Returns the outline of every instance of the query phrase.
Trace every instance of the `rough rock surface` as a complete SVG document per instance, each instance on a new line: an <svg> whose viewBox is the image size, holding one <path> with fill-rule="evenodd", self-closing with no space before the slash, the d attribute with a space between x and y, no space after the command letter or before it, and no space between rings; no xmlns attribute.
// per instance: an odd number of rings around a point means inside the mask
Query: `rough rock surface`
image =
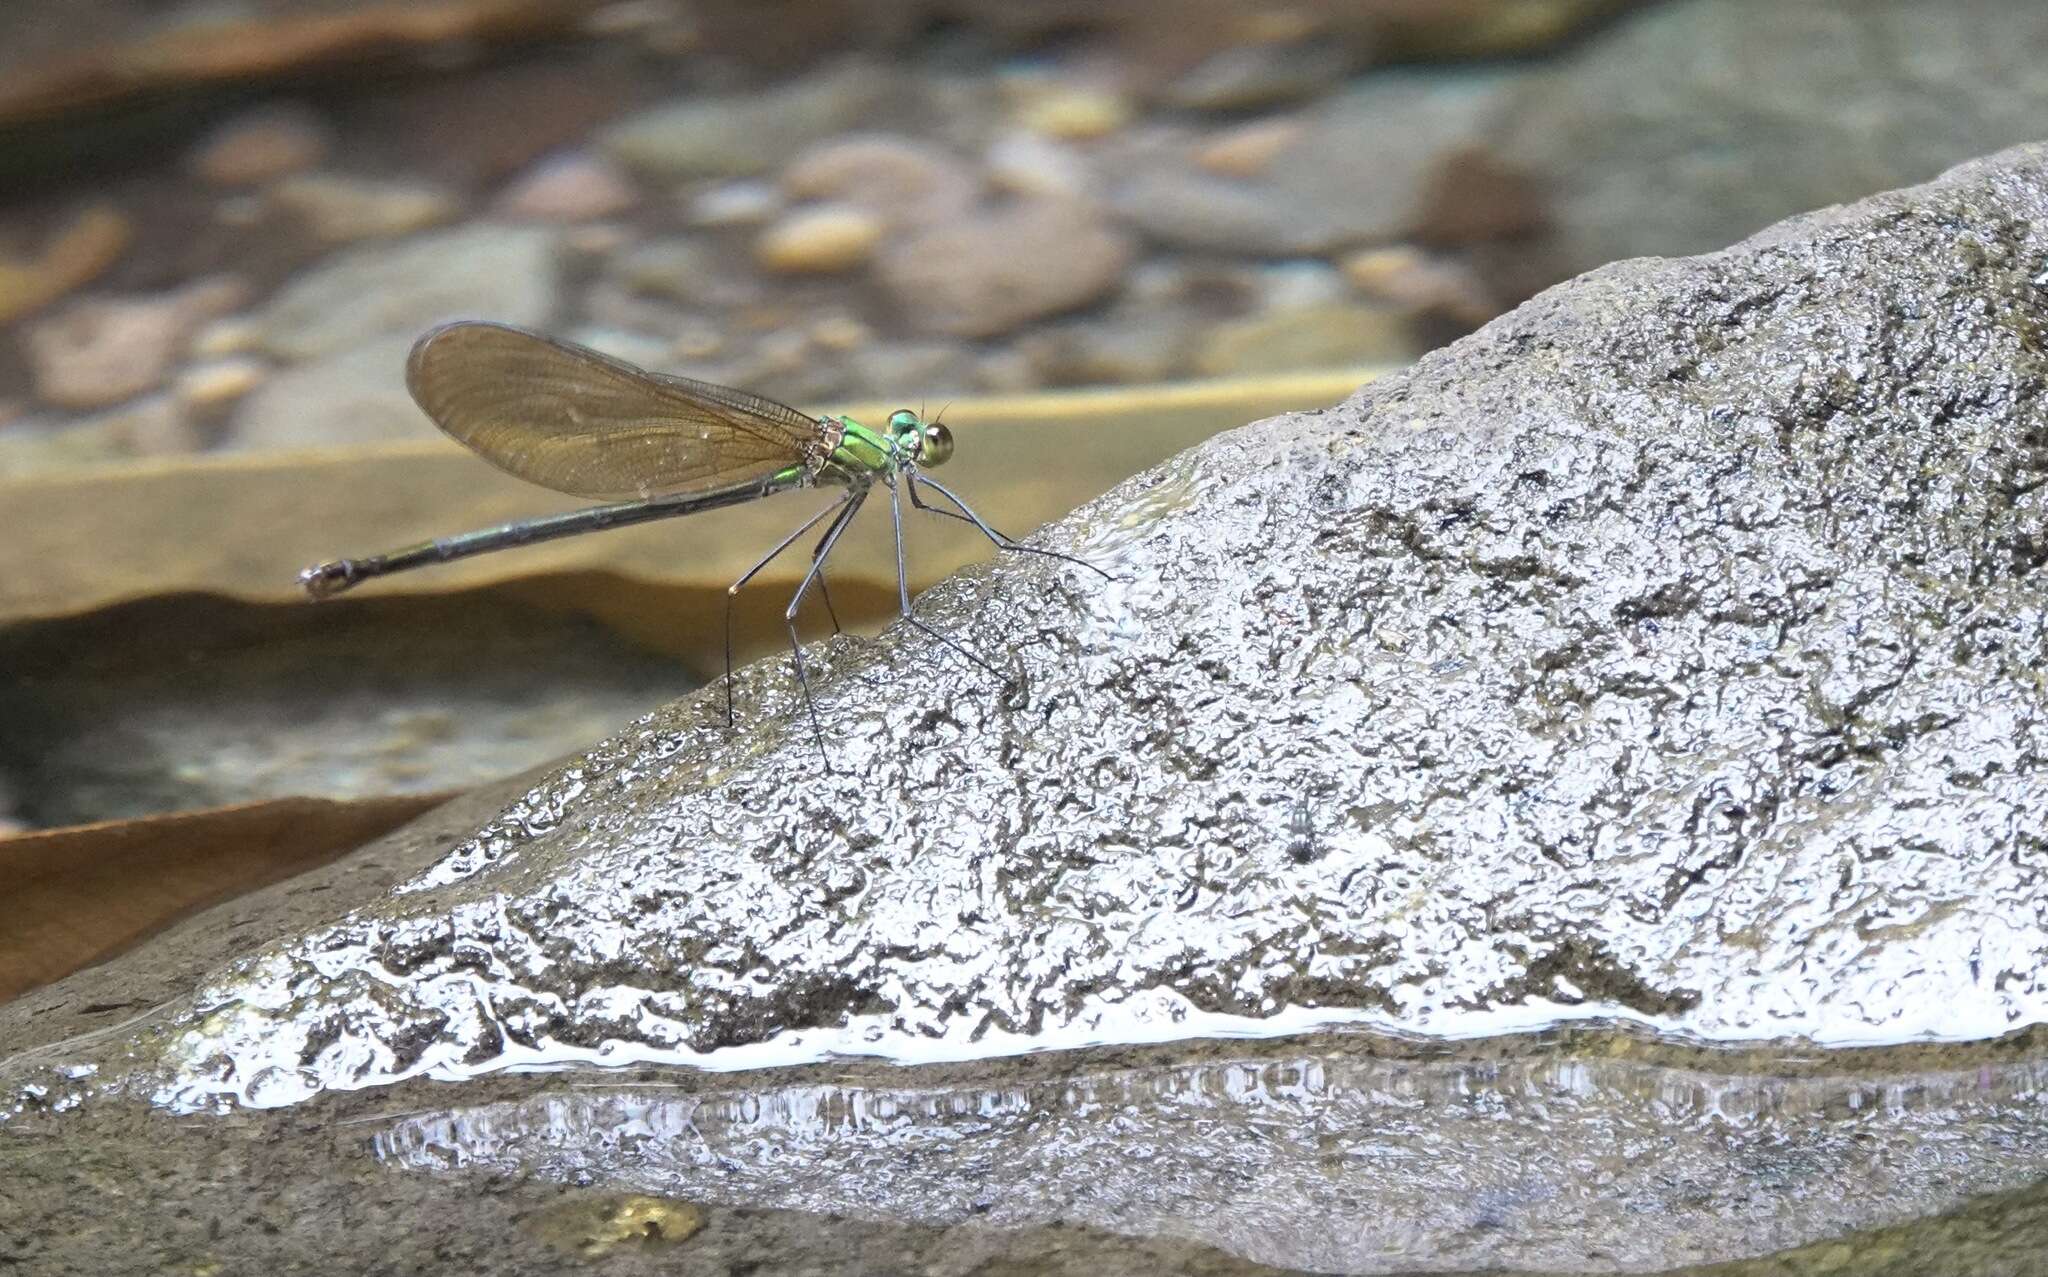
<svg viewBox="0 0 2048 1277"><path fill-rule="evenodd" d="M819 722L839 769L824 775L774 665L749 681L750 726L729 737L714 696L651 717L540 788L398 900L288 945L204 995L235 1008L175 1060L182 1086L275 1099L427 1069L462 1073L550 1051L699 1052L804 1033L904 1056L1063 1039L1108 1016L1168 1032L1177 1016L1367 1015L1398 1026L1472 1032L1598 1009L1713 1038L1854 1041L1991 1034L2047 1012L2042 735L2048 441L2039 399L2047 189L2031 152L1926 191L1792 223L1723 256L1606 268L1337 409L1237 431L1129 484L1054 535L1117 579L1026 558L951 582L927 602L929 620L987 644L1018 680L1009 692L908 636L838 644L815 656ZM1313 829L1314 854L1289 851L1297 815Z"/></svg>
<svg viewBox="0 0 2048 1277"><path fill-rule="evenodd" d="M108 1089L177 1110L349 1102L348 1090L551 1063L766 1065L858 1052L902 1061L1347 1022L1459 1037L1598 1015L1696 1039L1833 1044L1994 1036L2048 1019L2048 841L2045 837L2048 645L2048 381L2048 148L2025 148L1960 168L1936 184L1797 219L1719 255L1603 267L1332 409L1237 430L1125 484L1046 535L1117 578L1020 556L950 580L921 599L921 618L979 645L1013 674L1007 690L906 629L812 649L809 660L828 774L782 667L763 664L741 680L737 734L714 693L662 710L548 779L395 893L214 971L191 996L92 1042L52 1047L0 1074L16 1122L94 1103ZM1647 1246L1643 1218L1724 1204L1666 1176L1604 1216L1556 1214L1630 1148L1588 1136L1599 1157L1529 1158L1452 1249L1393 1255L1328 1211L1257 1218L1316 1267L1552 1266L1560 1234L1596 1267L1651 1267L1697 1257ZM1992 1156L1961 1156L1920 1195L1823 1224L1792 1209L1789 1184L1854 1182L1858 1165L1819 1158L1792 1106L1765 1104L1749 1246L1772 1249L1933 1211L2041 1173ZM0 1011L0 1040L31 1042L68 996L64 985ZM2025 1151L2041 1141L2015 1128L1971 1147ZM637 1148L660 1130L598 1125Z"/></svg>

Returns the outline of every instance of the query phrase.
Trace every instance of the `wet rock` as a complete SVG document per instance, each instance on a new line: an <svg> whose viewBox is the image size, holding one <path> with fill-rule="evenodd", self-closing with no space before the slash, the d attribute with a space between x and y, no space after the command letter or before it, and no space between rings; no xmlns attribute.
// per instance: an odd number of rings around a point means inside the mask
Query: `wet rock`
<svg viewBox="0 0 2048 1277"><path fill-rule="evenodd" d="M1376 1056L1355 1039L1232 1052L1179 1048L1178 1058L1050 1063L961 1078L929 1070L744 1084L610 1086L591 1076L523 1100L470 1103L427 1094L423 1111L377 1125L366 1138L383 1168L440 1177L455 1163L509 1182L547 1172L617 1192L684 1195L717 1207L794 1207L838 1215L1013 1229L1056 1222L1191 1239L1290 1273L1661 1271L1691 1277L1730 1271L1713 1260L1774 1248L1768 1238L1829 1238L1954 1199L1956 1167L1974 1184L2029 1183L2048 1161L2033 1144L2048 1128L2031 1096L2048 1074L2040 1061L1882 1065L1862 1075L1841 1064L1774 1078L1761 1060L1675 1059L1624 1038L1552 1052L1471 1060ZM2042 1237L2040 1211L2013 1204L1948 1233L1938 1227L1825 1243L1784 1258L1778 1271L1964 1275L2025 1271ZM1988 1231L2011 1236L1952 1265L1930 1264L1931 1254ZM1218 1272L1207 1264L1139 1268L1148 1273Z"/></svg>
<svg viewBox="0 0 2048 1277"><path fill-rule="evenodd" d="M886 93L887 81L868 68L852 67L808 77L778 88L725 97L694 95L624 120L604 131L600 143L607 154L636 173L656 181L711 176L739 176L770 172L810 144L856 123Z"/></svg>
<svg viewBox="0 0 2048 1277"><path fill-rule="evenodd" d="M1512 298L1613 258L1704 252L1794 213L1922 179L1967 157L2039 138L2048 112L2048 62L2021 52L2048 43L2048 6L1998 2L1937 12L1910 0L1876 0L1849 8L1813 1L1735 0L1725 4L1651 5L1592 38L1525 89L1486 140L1500 160L1539 182L1548 199L1549 235L1501 257L1494 278Z"/></svg>
<svg viewBox="0 0 2048 1277"><path fill-rule="evenodd" d="M324 158L331 145L331 131L324 119L307 107L287 104L260 108L226 121L203 139L189 158L188 165L196 177L220 186L253 186L314 167Z"/></svg>
<svg viewBox="0 0 2048 1277"><path fill-rule="evenodd" d="M37 395L48 404L72 408L99 407L117 403L158 386L197 328L238 305L245 296L243 286L232 280L204 281L173 293L152 296L82 299L27 328L24 340Z"/></svg>
<svg viewBox="0 0 2048 1277"><path fill-rule="evenodd" d="M826 201L862 209L893 229L929 225L958 218L974 206L979 196L978 183L965 166L941 149L911 138L874 133L835 140L796 156L780 177L783 191L796 199Z"/></svg>
<svg viewBox="0 0 2048 1277"><path fill-rule="evenodd" d="M2048 146L1970 164L1931 185L1800 218L1711 257L1625 262L1553 291L1331 409L1255 423L1137 476L1035 541L1111 572L1015 555L954 577L919 598L920 619L983 649L1009 677L983 680L909 629L815 645L807 654L821 743L781 662L743 672L735 731L717 694L677 702L551 774L432 865L415 861L234 962L214 961L163 1009L4 1066L0 1118L143 1160L161 1139L233 1142L305 1127L329 1160L337 1115L373 1115L389 1160L830 1212L857 1194L892 1219L1091 1222L1203 1238L1237 1255L1326 1271L1664 1269L1898 1225L2039 1181L2048 881L2035 816L2048 802L2047 567L2048 369L2038 326L2048 275ZM997 1053L1350 1024L1397 1030L1446 1072L1381 1073L1296 1059L1213 1077L1001 1072ZM707 1110L647 1084L603 1098L508 1068L568 1064L761 1066L832 1061L768 1106L763 1078ZM1568 1032L1496 1045L1454 1041L1583 1021L1625 1022L1694 1069L1632 1071L1644 1045L1545 1056ZM958 1061L963 1092L849 1096L846 1056ZM39 1047L72 1010L64 986L0 1013L0 1039ZM214 1124L154 1118L236 1102L289 1110ZM2009 1038L1936 1070L1920 1040ZM145 956L71 985L163 978ZM1099 1144L1068 1139L1068 1110L1107 1126ZM85 1159L34 1157L26 1172L57 1177ZM1716 1082L1759 1068L1792 1070L1750 1087ZM201 1172L152 1191L212 1192ZM977 1086L1022 1075L1045 1090Z"/></svg>
<svg viewBox="0 0 2048 1277"><path fill-rule="evenodd" d="M614 1090L590 1106L578 1090L563 1094L562 1125L550 1134L535 1130L525 1113L505 1112L507 1121L570 1164L582 1165L581 1145L609 1136L627 1158L638 1148L663 1166L697 1146L750 1183L756 1155L782 1160L785 1172L764 1195L834 1199L844 1190L838 1174L813 1182L798 1145L840 1146L862 1127L879 1153L868 1201L917 1205L898 1218L861 1206L825 1214L809 1208L712 1205L715 1190L674 1194L568 1183L542 1173L467 1172L467 1121L442 1170L423 1170L436 1153L421 1146L452 1096L431 1086L410 1105L422 1120L395 1132L388 1112L330 1115L322 1151L289 1114L253 1114L236 1123L165 1121L128 1113L149 1136L88 1158L62 1156L46 1141L0 1140L11 1220L34 1224L5 1239L36 1277L159 1277L168 1270L331 1271L336 1255L375 1254L374 1266L412 1274L458 1268L499 1277L560 1277L564 1271L802 1274L860 1277L899 1273L951 1277L1099 1277L1105 1274L1284 1277L1272 1269L1170 1231L1132 1237L1131 1220L1152 1218L1138 1202L1113 1228L1055 1220L1033 1224L981 1220L1005 1193L1013 1168L1039 1168L1032 1150L996 1148L928 1122L922 1097L833 1081L784 1098L750 1121L746 1096L715 1092L694 1106L663 1076L653 1080L644 1109L659 1126L638 1129L630 1117L600 1135ZM958 1222L940 1223L921 1210L924 1173L900 1196L890 1187L899 1177L939 1164L957 1166ZM1013 1132L1018 1090L963 1088L933 1101L995 1106L987 1125ZM109 1178L152 1185L151 1193L110 1212L93 1189ZM1088 1161L1068 1163L1069 1173L1133 1162L1090 1141ZM669 1124L696 1114L712 1135L701 1143ZM500 1162L503 1145L478 1142L477 1159ZM295 902L316 905L322 896L297 880ZM1256 1127L1239 1135L1253 1149L1272 1145ZM397 855L355 878L389 877ZM815 1127L795 1113L807 1100L820 1106ZM326 892L355 883L315 874ZM78 1147L82 1130L74 1123L62 1143ZM920 1151L899 1157L898 1132ZM1158 1085L1177 1088L1185 1077L1165 1072ZM247 912L218 920L225 931Z"/></svg>
<svg viewBox="0 0 2048 1277"><path fill-rule="evenodd" d="M416 181L374 179L336 174L303 174L279 182L270 195L277 205L302 222L318 240L333 243L406 235L452 219L460 209L455 197L448 191Z"/></svg>
<svg viewBox="0 0 2048 1277"><path fill-rule="evenodd" d="M1387 71L1300 117L1299 129L1284 139L1261 144L1260 163L1217 168L1205 147L1171 134L1133 140L1123 155L1105 167L1124 176L1109 196L1119 212L1149 236L1168 245L1255 255L1323 254L1343 247L1403 239L1431 220L1445 168L1481 139L1515 74L1477 71L1460 76Z"/></svg>
<svg viewBox="0 0 2048 1277"><path fill-rule="evenodd" d="M178 1047L190 1086L246 1086L313 1029L261 988L338 944L389 970L433 971L432 930L490 919L489 947L524 997L587 999L580 976L673 972L659 1020L612 1025L653 1052L763 1040L778 1026L849 1025L882 995L881 1043L921 1033L1052 1041L1081 1014L1143 1019L1168 1007L1255 1022L1288 1006L1457 1033L1601 1011L1711 1038L1970 1036L2048 1018L2048 988L2021 950L2048 920L2048 878L2012 842L2047 782L2034 758L2048 709L2030 672L2047 618L2032 530L2042 492L2032 311L2048 238L2048 149L2022 149L1912 191L1809 217L1714 257L1621 265L1551 294L1337 408L1219 437L1065 522L1048 541L1114 570L1114 582L1036 560L996 564L933 590L926 618L966 633L1000 631L1029 696L869 661L867 640L817 648L812 682L828 747L863 770L819 777L815 743L780 717L796 694L773 664L746 679L751 725L727 738L721 703L689 701L636 726L533 794L400 897L251 971L233 1055ZM361 1085L420 1064L459 1074L477 1065L469 1030L336 1054L334 1074L292 1063L281 1087ZM1304 806L1324 854L1305 867L1285 853ZM734 947L786 907L821 921ZM404 981L380 993L401 1021L423 991ZM1931 914L1913 903L1949 874L1959 895ZM752 980L824 981L786 1004ZM1842 865L1855 866L1853 909L1836 896ZM1872 946L1875 919L1918 917ZM2020 975L1981 982L1970 971L1992 961ZM571 901L589 931L563 927L558 901Z"/></svg>
<svg viewBox="0 0 2048 1277"><path fill-rule="evenodd" d="M242 448L332 447L392 440L433 438L437 431L413 401L404 386L405 361L416 334L386 336L354 348L309 359L275 372L238 403L226 446Z"/></svg>
<svg viewBox="0 0 2048 1277"><path fill-rule="evenodd" d="M328 258L285 287L260 313L268 350L296 359L341 352L382 334L405 333L414 336L435 323L455 318L485 316L516 324L544 324L555 304L555 233L546 228L481 223L412 237L394 243L361 245Z"/></svg>
<svg viewBox="0 0 2048 1277"><path fill-rule="evenodd" d="M952 336L983 337L1006 333L1032 320L1084 305L1113 289L1131 255L1130 243L1089 206L1062 200L1027 200L899 239L886 247L877 263L878 277L914 324L927 331Z"/></svg>
<svg viewBox="0 0 2048 1277"><path fill-rule="evenodd" d="M1044 1044L1084 1014L1135 1024L1170 1007L1254 1023L1289 1006L1459 1033L1599 1010L1710 1038L1970 1036L2048 1017L2048 980L1977 981L1972 962L2028 973L2024 936L2048 923L2048 875L2015 852L2014 831L2048 785L2030 747L2048 720L2032 667L2047 617L2030 536L2041 493L2030 314L2048 246L2048 150L2022 150L1921 189L1793 223L1717 257L1619 266L1541 300L1336 409L1228 435L1136 480L1061 526L1048 543L1103 563L1117 581L1038 561L997 564L927 595L928 619L964 633L1000 632L1029 696L964 682L949 669L882 670L855 639L816 650L812 682L828 747L863 770L819 778L815 743L779 717L794 695L779 665L753 671L747 733L728 739L721 705L688 701L595 751L417 882L402 903L304 945L351 945L384 969L433 970L436 948L397 953L486 906L515 997L588 998L577 972L676 972L661 1023L609 1024L657 1053L832 1023L883 995L882 1034L1010 1035ZM291 1054L309 1026L251 984L228 1066L240 1085ZM736 949L736 916L774 928L782 909L824 911L818 923ZM378 1039L398 1066L469 1070L476 1059ZM767 1005L752 972L822 983L796 1003ZM292 1074L291 1087L375 1082L387 1065ZM1324 854L1304 867L1285 852L1304 805ZM588 931L519 922L556 900L572 900ZM1963 894L1932 915L1912 903L1948 873ZM384 1013L405 1019L413 985L387 987ZM788 842L773 830L830 828L827 809L848 831ZM1857 865L1853 909L1835 897L1842 864ZM1873 919L1919 917L1871 948Z"/></svg>
<svg viewBox="0 0 2048 1277"><path fill-rule="evenodd" d="M614 216L633 208L639 198L624 170L601 156L572 151L543 161L518 178L500 197L498 210L508 218L564 223L584 222Z"/></svg>
<svg viewBox="0 0 2048 1277"><path fill-rule="evenodd" d="M882 239L886 226L878 216L862 208L840 204L821 204L797 209L764 231L754 245L755 258L765 269L783 274L842 273L866 263Z"/></svg>

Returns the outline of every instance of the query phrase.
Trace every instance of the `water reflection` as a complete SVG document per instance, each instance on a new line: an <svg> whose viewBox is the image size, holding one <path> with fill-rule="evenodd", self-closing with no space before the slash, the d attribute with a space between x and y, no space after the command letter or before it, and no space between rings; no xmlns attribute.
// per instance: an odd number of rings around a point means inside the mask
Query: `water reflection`
<svg viewBox="0 0 2048 1277"><path fill-rule="evenodd" d="M684 1076L672 1084L568 1083L525 1100L401 1117L378 1129L372 1147L383 1163L424 1171L483 1169L720 1204L787 1209L941 1226L976 1220L1009 1228L1058 1222L1199 1242L1266 1264L1353 1273L1476 1268L1618 1271L1751 1256L1936 1214L1978 1194L2027 1185L2048 1170L2048 1111L2040 1104L2045 1064L1862 1076L1780 1077L1723 1074L1622 1059L1385 1060L1331 1053L1276 1060L1245 1058L1154 1068L1106 1068L1003 1085L819 1084L698 1092Z"/></svg>

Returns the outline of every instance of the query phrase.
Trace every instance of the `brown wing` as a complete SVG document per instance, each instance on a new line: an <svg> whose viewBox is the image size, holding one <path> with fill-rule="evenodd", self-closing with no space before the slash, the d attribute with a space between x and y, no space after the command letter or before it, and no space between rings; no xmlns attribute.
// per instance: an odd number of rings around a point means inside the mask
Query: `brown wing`
<svg viewBox="0 0 2048 1277"><path fill-rule="evenodd" d="M407 363L407 385L414 399L443 431L507 473L557 491L594 498L617 499L707 490L771 474L793 464L819 465L835 446L837 431L785 405L749 393L690 379L653 374L587 348L504 324L464 321L433 328L414 345Z"/></svg>

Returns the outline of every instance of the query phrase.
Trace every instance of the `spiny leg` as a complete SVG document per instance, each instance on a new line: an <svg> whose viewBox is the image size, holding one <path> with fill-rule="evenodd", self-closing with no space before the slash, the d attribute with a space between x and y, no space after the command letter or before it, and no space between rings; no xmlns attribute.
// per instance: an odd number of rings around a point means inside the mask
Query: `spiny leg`
<svg viewBox="0 0 2048 1277"><path fill-rule="evenodd" d="M911 504L919 510L969 523L977 528L1001 550L1034 554L1070 563L1093 571L1107 580L1113 579L1105 570L1083 559L1048 549L1024 545L989 525L952 491L935 480L914 472L906 472ZM924 503L919 497L918 488L919 483L928 485L960 509L959 514Z"/></svg>
<svg viewBox="0 0 2048 1277"><path fill-rule="evenodd" d="M724 637L725 683L727 694L728 730L735 722L732 673L733 655L733 614L735 598L740 589L799 538L827 517L854 500L855 493L849 490L832 503L818 511L781 540L762 558L728 588L724 613Z"/></svg>
<svg viewBox="0 0 2048 1277"><path fill-rule="evenodd" d="M890 488L892 525L894 530L900 616L903 620L930 637L943 643L968 660L982 668L1007 686L1011 681L987 662L944 633L920 620L913 614L908 588L901 515L901 505L895 475L890 475L887 480Z"/></svg>
<svg viewBox="0 0 2048 1277"><path fill-rule="evenodd" d="M865 500L868 490L864 487L856 491L850 491L844 507L823 536L810 568L802 580L785 612L785 622L790 635L794 668L814 731L814 736L825 771L830 772L830 761L823 744L822 730L809 686L796 625L796 617L804 596L814 580L820 580L825 561Z"/></svg>
<svg viewBox="0 0 2048 1277"><path fill-rule="evenodd" d="M821 570L818 576L818 587L835 635L843 634L843 628L838 620L834 606L830 598L829 589L826 577ZM812 557L814 562L820 560L826 549L823 537L814 549Z"/></svg>

